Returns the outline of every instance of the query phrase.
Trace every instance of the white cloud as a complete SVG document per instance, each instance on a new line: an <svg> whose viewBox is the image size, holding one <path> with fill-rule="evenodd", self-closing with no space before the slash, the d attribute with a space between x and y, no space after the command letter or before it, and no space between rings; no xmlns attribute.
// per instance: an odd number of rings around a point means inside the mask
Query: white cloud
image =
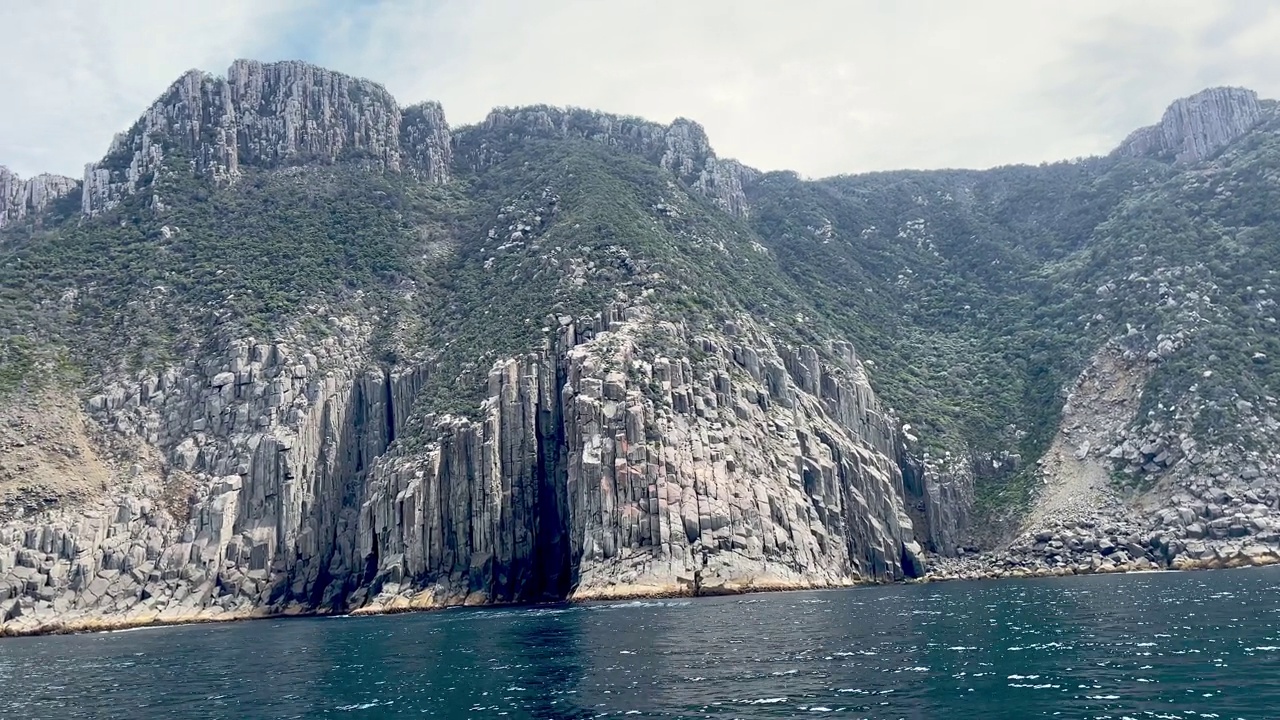
<svg viewBox="0 0 1280 720"><path fill-rule="evenodd" d="M440 5L432 14L413 13L416 3L403 0L368 8L360 37L338 33L326 42L334 64L381 80L399 97L440 99L453 122L476 122L492 105L546 102L593 107L665 121L681 115L703 122L719 152L765 169L792 168L813 175L907 167L978 166L1049 160L1106 152L1136 126L1153 123L1171 100L1214 84L1246 84L1269 96L1280 95L1276 45L1254 17L1263 5L1246 0L1205 3L1194 0L1084 0L1073 3L1029 3L1018 0L925 1L775 0L655 0L629 4L571 0L478 0Z"/></svg>
<svg viewBox="0 0 1280 720"><path fill-rule="evenodd" d="M277 58L293 55L383 82L403 103L439 99L453 124L478 121L493 105L571 104L668 121L680 115L703 122L719 152L765 169L792 168L811 175L909 167L977 166L1049 160L1107 151L1134 127L1154 122L1170 100L1213 84L1244 84L1272 98L1280 95L1280 52L1274 42L1280 17L1275 6L1243 0L1153 0L1029 3L1022 0L900 0L892 3L848 0L650 0L626 3L595 0L390 0L311 7L304 22L296 10L321 0L291 0L267 17L261 2L176 3L115 1L78 25L58 20L53 10L0 10L0 45L27 38L19 55L43 60L0 71L0 95L12 109L0 117L0 159L27 173L43 167L67 172L100 155L112 133L127 126L166 84L192 65L220 73L234 56ZM24 31L12 31L14 13L28 14ZM293 36L305 21L310 27L303 43Z"/></svg>
<svg viewBox="0 0 1280 720"><path fill-rule="evenodd" d="M214 2L170 2L166 0L51 0L37 3L9 2L0 3L0 44L8 59L0 67L0 161L26 177L45 170L79 177L84 163L101 158L113 134L127 128L157 96L185 71L194 68L223 72L234 57L270 51L274 38L272 28L290 8L288 1L267 3L256 0L218 0Z"/></svg>

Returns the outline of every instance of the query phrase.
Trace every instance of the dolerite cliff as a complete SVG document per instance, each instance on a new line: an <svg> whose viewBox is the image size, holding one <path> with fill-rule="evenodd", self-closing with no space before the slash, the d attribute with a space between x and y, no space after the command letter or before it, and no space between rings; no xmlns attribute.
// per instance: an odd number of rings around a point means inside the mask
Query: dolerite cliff
<svg viewBox="0 0 1280 720"><path fill-rule="evenodd" d="M684 337L685 328L661 326L672 340L697 342L709 355L699 366L637 347L636 334L652 323L644 307L567 321L543 351L495 363L480 418L401 416L429 370L386 373L357 350L367 329L338 320L339 334L303 353L284 343L232 342L207 362L116 385L87 401L88 423L110 438L82 441L73 454L112 478L110 492L68 508L44 506L45 497L19 496L0 532L0 582L6 630L17 632L328 610L374 610L563 598L581 599L834 586L919 576L924 562L903 507L893 422L880 408L850 347L836 348L840 366L829 366L809 347L780 353L748 325L730 327L728 337ZM425 425L424 447L387 450L412 425ZM35 410L19 428L40 434ZM81 486L69 494L91 495L98 488Z"/></svg>
<svg viewBox="0 0 1280 720"><path fill-rule="evenodd" d="M233 182L245 167L278 167L308 163L356 160L376 169L404 171L433 182L447 181L450 158L450 134L439 103L424 103L401 110L383 86L299 62L265 63L238 59L223 78L192 70L176 81L130 130L115 137L104 161L85 166L83 212L89 216L117 205L121 199L149 186L155 173L165 166L167 154L180 157L170 159L170 167L185 166L218 182Z"/></svg>
<svg viewBox="0 0 1280 720"><path fill-rule="evenodd" d="M1203 161L1246 133L1260 122L1265 115L1264 104L1253 90L1233 87L1211 88L1173 103L1166 111L1158 124L1134 131L1116 150L1118 154L1130 156L1167 155L1179 163L1186 164Z"/></svg>
<svg viewBox="0 0 1280 720"><path fill-rule="evenodd" d="M476 125L451 128L433 101L402 108L379 84L301 63L240 61L223 78L192 70L177 81L77 180L0 172L0 462L0 635L300 613L383 612L448 605L710 594L934 578L1257 564L1280 560L1280 502L1274 285L1280 126L1275 104L1244 90L1217 89L1174 103L1158 125L1136 132L1111 156L1048 166L847 176L811 181L718 158L701 126L542 106L497 109Z"/></svg>
<svg viewBox="0 0 1280 720"><path fill-rule="evenodd" d="M359 556L371 559L373 609L559 597L589 599L846 585L859 580L891 580L921 575L923 561L902 504L901 476L894 455L896 430L876 400L850 346L836 348L841 365L828 367L811 347L779 352L750 325L733 325L727 337L687 337L688 329L662 323L657 330L673 341L697 343L709 354L702 364L664 356L641 344L642 329L653 324L643 307L561 325L554 344L542 352L499 362L489 375L489 397L478 422L435 418L426 451L391 454L377 465L361 515Z"/></svg>
<svg viewBox="0 0 1280 720"><path fill-rule="evenodd" d="M31 216L37 216L59 199L68 195L77 189L78 183L71 178L55 175L43 174L24 180L4 166L0 166L0 229L7 225L20 222Z"/></svg>

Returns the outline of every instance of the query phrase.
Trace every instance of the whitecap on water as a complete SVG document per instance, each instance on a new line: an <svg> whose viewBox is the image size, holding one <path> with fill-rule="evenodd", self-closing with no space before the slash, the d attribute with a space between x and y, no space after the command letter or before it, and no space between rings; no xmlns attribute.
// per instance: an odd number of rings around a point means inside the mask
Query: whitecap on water
<svg viewBox="0 0 1280 720"><path fill-rule="evenodd" d="M364 710L379 706L388 706L394 704L394 700L388 700L384 702L376 701L342 706L338 706L335 710L344 711Z"/></svg>

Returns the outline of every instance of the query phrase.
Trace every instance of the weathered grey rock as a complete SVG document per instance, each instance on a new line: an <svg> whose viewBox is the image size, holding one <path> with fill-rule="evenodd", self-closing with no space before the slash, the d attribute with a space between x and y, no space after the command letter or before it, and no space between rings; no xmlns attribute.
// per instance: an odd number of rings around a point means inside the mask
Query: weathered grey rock
<svg viewBox="0 0 1280 720"><path fill-rule="evenodd" d="M1254 91L1235 87L1216 87L1176 101L1169 106L1158 124L1137 130L1127 137L1115 151L1119 155L1132 157L1145 156L1167 156L1179 163L1194 163L1207 159L1255 126L1264 116L1265 111Z"/></svg>
<svg viewBox="0 0 1280 720"><path fill-rule="evenodd" d="M72 178L48 174L41 174L29 179L24 180L4 166L0 166L0 228L19 222L28 217L35 215L49 206L55 201L73 192L78 187L78 182Z"/></svg>
<svg viewBox="0 0 1280 720"><path fill-rule="evenodd" d="M357 161L377 170L404 171L434 182L447 181L451 159L450 132L438 103L423 103L402 111L382 85L296 61L269 63L237 59L222 79L193 69L175 82L129 131L116 136L104 160L86 166L81 210L91 216L146 188L169 154L179 152L186 156L178 170L192 169L219 182L233 182L245 167L275 167L307 163L330 163L341 160Z"/></svg>
<svg viewBox="0 0 1280 720"><path fill-rule="evenodd" d="M861 579L887 580L922 573L923 560L902 505L901 479L894 457L895 431L859 374L840 380L810 350L778 357L767 350L722 349L713 367L698 372L686 359L642 358L633 337L641 322L606 322L611 330L584 341L573 324L561 325L559 341L544 353L498 362L489 376L490 398L481 421L441 418L426 452L380 460L360 518L359 555L378 560L373 592L412 576L435 603L532 599L570 592L576 598L841 585ZM794 387L794 406L764 405L771 390L754 382L735 358L764 357L789 369L782 383ZM657 384L660 396L645 394Z"/></svg>
<svg viewBox="0 0 1280 720"><path fill-rule="evenodd" d="M914 509L917 534L930 552L953 557L965 543L966 534L971 524L971 515L975 501L974 488L978 478L1002 475L1017 470L1017 460L1012 456L993 457L986 454L961 453L957 455L947 454L939 458L917 458L908 437L910 432L899 433L898 463L902 471L904 488L909 509Z"/></svg>

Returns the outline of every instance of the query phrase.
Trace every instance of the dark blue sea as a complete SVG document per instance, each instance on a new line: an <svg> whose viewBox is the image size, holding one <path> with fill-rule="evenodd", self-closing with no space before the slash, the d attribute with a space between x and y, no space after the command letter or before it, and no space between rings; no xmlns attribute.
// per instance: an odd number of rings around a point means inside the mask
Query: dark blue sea
<svg viewBox="0 0 1280 720"><path fill-rule="evenodd" d="M1280 569L1243 570L951 583L676 600L448 611L378 617L271 620L0 641L0 718L644 718L1109 718L1280 718Z"/></svg>

